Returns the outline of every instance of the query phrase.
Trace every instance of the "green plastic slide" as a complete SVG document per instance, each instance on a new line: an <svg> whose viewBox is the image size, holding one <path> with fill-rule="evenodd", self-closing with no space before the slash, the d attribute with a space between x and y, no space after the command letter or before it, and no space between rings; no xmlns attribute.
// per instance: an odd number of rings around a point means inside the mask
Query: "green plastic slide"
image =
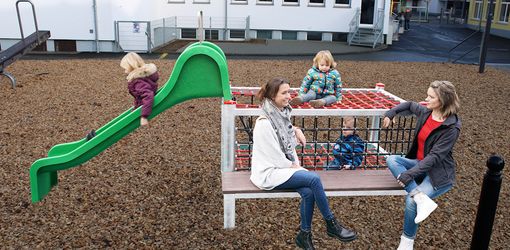
<svg viewBox="0 0 510 250"><path fill-rule="evenodd" d="M174 105L190 99L212 97L222 97L226 100L231 100L227 62L224 54L217 45L207 42L199 42L191 45L179 56L169 79L158 91L154 99L153 110L148 119L151 119ZM58 171L78 166L94 157L140 126L141 106L133 111L129 109L96 131L96 136L87 141L85 138L78 141L56 145L50 149L47 157L35 161L30 168L30 179L32 202L37 202L42 200L58 182Z"/></svg>

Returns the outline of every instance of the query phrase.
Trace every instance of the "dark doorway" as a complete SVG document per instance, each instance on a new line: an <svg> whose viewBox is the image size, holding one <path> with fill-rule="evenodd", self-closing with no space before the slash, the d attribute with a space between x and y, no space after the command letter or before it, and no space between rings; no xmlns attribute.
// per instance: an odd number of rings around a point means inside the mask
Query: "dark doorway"
<svg viewBox="0 0 510 250"><path fill-rule="evenodd" d="M373 24L374 18L374 12L375 0L362 0L361 5L361 11L360 24Z"/></svg>

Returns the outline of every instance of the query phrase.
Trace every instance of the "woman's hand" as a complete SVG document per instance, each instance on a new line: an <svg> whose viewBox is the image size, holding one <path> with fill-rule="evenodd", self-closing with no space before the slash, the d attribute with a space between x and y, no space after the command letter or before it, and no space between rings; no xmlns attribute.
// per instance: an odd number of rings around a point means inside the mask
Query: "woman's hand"
<svg viewBox="0 0 510 250"><path fill-rule="evenodd" d="M144 117L142 117L140 121L140 125L142 126L146 126L150 123L148 123L148 119Z"/></svg>
<svg viewBox="0 0 510 250"><path fill-rule="evenodd" d="M392 121L389 117L385 117L383 121L383 128L387 128L389 126L393 123L395 123L395 117Z"/></svg>
<svg viewBox="0 0 510 250"><path fill-rule="evenodd" d="M294 127L295 129L295 131L297 142L303 146L305 146L306 142L306 139L301 129L300 129L296 127Z"/></svg>
<svg viewBox="0 0 510 250"><path fill-rule="evenodd" d="M405 184L400 180L399 179L401 175L400 175L398 176L397 177L397 183L403 188L405 188Z"/></svg>
<svg viewBox="0 0 510 250"><path fill-rule="evenodd" d="M398 184L405 188L413 179L408 173L407 175L404 171L404 173L402 173L397 176L397 180Z"/></svg>

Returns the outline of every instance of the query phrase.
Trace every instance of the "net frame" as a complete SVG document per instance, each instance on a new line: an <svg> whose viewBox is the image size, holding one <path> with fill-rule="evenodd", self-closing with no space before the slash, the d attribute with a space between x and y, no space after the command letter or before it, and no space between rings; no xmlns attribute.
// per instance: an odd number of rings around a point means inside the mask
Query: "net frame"
<svg viewBox="0 0 510 250"><path fill-rule="evenodd" d="M343 99L341 103L317 109L310 107L307 103L293 108L292 115L293 124L301 128L307 139L305 147L300 146L296 148L301 165L310 170L323 170L333 159L332 149L335 142L344 129L342 125L344 117L349 116L354 117L354 131L364 140L363 162L356 170L373 169L387 169L385 160L388 155L405 155L411 145L417 120L414 116L402 117L396 117L394 124L387 128L381 128L383 116L388 109L406 101L384 90L384 86L379 84L374 88L347 88L342 90ZM255 120L263 113L255 97L260 87L232 87L231 91L236 101L225 102L222 106L222 171L242 171L250 169L253 143L252 137ZM295 97L300 89L290 88L291 96Z"/></svg>

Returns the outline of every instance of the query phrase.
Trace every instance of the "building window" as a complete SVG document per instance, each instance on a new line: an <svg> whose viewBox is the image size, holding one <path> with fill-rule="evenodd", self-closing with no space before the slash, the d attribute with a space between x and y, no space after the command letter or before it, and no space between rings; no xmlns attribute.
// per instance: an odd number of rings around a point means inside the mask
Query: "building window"
<svg viewBox="0 0 510 250"><path fill-rule="evenodd" d="M283 0L282 5L287 6L299 6L299 0Z"/></svg>
<svg viewBox="0 0 510 250"><path fill-rule="evenodd" d="M76 52L76 41L74 40L54 40L55 51L60 52Z"/></svg>
<svg viewBox="0 0 510 250"><path fill-rule="evenodd" d="M258 30L257 33L257 38L260 39L272 39L272 31L270 30Z"/></svg>
<svg viewBox="0 0 510 250"><path fill-rule="evenodd" d="M473 17L475 19L479 19L481 18L482 4L482 0L477 0L475 3L475 5Z"/></svg>
<svg viewBox="0 0 510 250"><path fill-rule="evenodd" d="M210 0L193 0L194 5L195 3L198 4L210 4Z"/></svg>
<svg viewBox="0 0 510 250"><path fill-rule="evenodd" d="M282 40L297 40L297 32L293 31L282 31Z"/></svg>
<svg viewBox="0 0 510 250"><path fill-rule="evenodd" d="M307 32L307 40L316 41L322 41L322 33L320 32Z"/></svg>
<svg viewBox="0 0 510 250"><path fill-rule="evenodd" d="M208 40L218 40L219 38L219 31L217 30L205 30L205 39Z"/></svg>
<svg viewBox="0 0 510 250"><path fill-rule="evenodd" d="M273 5L273 0L257 0L257 5Z"/></svg>
<svg viewBox="0 0 510 250"><path fill-rule="evenodd" d="M333 33L332 40L333 41L340 41L344 42L347 41L347 37L348 33Z"/></svg>
<svg viewBox="0 0 510 250"><path fill-rule="evenodd" d="M230 30L230 38L235 39L245 39L245 30Z"/></svg>
<svg viewBox="0 0 510 250"><path fill-rule="evenodd" d="M311 6L324 7L325 5L325 1L323 0L309 0L309 6Z"/></svg>
<svg viewBox="0 0 510 250"><path fill-rule="evenodd" d="M231 3L234 4L247 4L247 0L231 0Z"/></svg>
<svg viewBox="0 0 510 250"><path fill-rule="evenodd" d="M335 0L335 5L333 6L338 7L350 7L351 3L351 1L349 0Z"/></svg>
<svg viewBox="0 0 510 250"><path fill-rule="evenodd" d="M185 3L185 0L168 0L168 3Z"/></svg>
<svg viewBox="0 0 510 250"><path fill-rule="evenodd" d="M196 39L196 29L181 29L181 38L186 39Z"/></svg>
<svg viewBox="0 0 510 250"><path fill-rule="evenodd" d="M499 21L502 22L509 22L510 16L510 0L502 0L500 10Z"/></svg>

